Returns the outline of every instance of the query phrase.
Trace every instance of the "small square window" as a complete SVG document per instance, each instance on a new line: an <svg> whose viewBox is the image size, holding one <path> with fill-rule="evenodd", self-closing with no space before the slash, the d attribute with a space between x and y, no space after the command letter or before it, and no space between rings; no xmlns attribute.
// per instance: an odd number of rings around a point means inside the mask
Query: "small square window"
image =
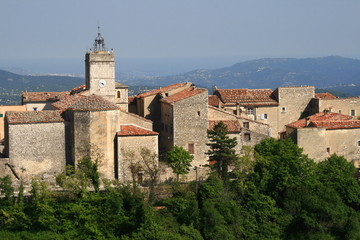
<svg viewBox="0 0 360 240"><path fill-rule="evenodd" d="M247 114L252 115L254 115L254 108L248 108L247 110Z"/></svg>
<svg viewBox="0 0 360 240"><path fill-rule="evenodd" d="M243 127L249 129L249 122L243 122Z"/></svg>
<svg viewBox="0 0 360 240"><path fill-rule="evenodd" d="M0 114L0 117L3 117L3 114Z"/></svg>
<svg viewBox="0 0 360 240"><path fill-rule="evenodd" d="M327 147L326 150L329 155L330 153L330 147Z"/></svg>
<svg viewBox="0 0 360 240"><path fill-rule="evenodd" d="M281 112L286 112L286 107L282 107Z"/></svg>
<svg viewBox="0 0 360 240"><path fill-rule="evenodd" d="M200 111L197 112L198 116L202 115L200 113Z"/></svg>
<svg viewBox="0 0 360 240"><path fill-rule="evenodd" d="M360 140L358 141L357 142L357 146L360 147Z"/></svg>
<svg viewBox="0 0 360 240"><path fill-rule="evenodd" d="M341 114L341 110L339 110L339 114Z"/></svg>
<svg viewBox="0 0 360 240"><path fill-rule="evenodd" d="M355 110L351 110L350 113L351 116L355 116L356 114Z"/></svg>
<svg viewBox="0 0 360 240"><path fill-rule="evenodd" d="M263 120L268 118L268 116L265 112L265 114L261 114L261 119Z"/></svg>
<svg viewBox="0 0 360 240"><path fill-rule="evenodd" d="M244 141L249 142L251 141L251 137L250 133L245 133L244 136Z"/></svg>

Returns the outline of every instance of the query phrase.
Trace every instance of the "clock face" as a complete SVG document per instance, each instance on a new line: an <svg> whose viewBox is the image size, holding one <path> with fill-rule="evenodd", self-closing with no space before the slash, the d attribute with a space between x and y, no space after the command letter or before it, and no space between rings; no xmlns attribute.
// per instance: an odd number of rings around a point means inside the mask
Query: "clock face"
<svg viewBox="0 0 360 240"><path fill-rule="evenodd" d="M105 87L106 85L106 81L104 80L100 80L99 83L99 87Z"/></svg>

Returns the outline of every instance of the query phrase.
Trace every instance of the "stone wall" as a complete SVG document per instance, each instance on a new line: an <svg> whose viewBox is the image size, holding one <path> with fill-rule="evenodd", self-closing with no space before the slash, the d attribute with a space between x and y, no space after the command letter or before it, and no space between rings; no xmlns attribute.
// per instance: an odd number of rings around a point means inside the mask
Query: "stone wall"
<svg viewBox="0 0 360 240"><path fill-rule="evenodd" d="M42 178L50 177L54 177L59 173L65 170L66 160L66 147L65 132L66 122L60 122L58 123L48 123L26 124L14 124L8 125L8 155L10 164L13 166L18 175L27 180L30 180L34 175Z"/></svg>
<svg viewBox="0 0 360 240"><path fill-rule="evenodd" d="M318 111L321 112L325 110L330 110L331 112L343 114L348 115L352 115L352 110L351 112L352 109L354 114L353 116L358 119L360 116L360 98L340 98L336 99L329 99L331 100L320 99L317 101L318 105Z"/></svg>
<svg viewBox="0 0 360 240"><path fill-rule="evenodd" d="M131 160L125 156L130 154L128 153L133 153L132 163L134 164L138 162L143 166L143 170L139 172L144 174L144 180L147 176L144 172L145 168L140 154L142 148L146 148L157 155L158 155L158 135L153 135L151 136L117 136L117 151L118 171L117 175L120 182L131 182L132 178L130 168Z"/></svg>
<svg viewBox="0 0 360 240"><path fill-rule="evenodd" d="M207 164L207 157L206 153L209 148L205 145L208 141L207 135L208 123L208 92L206 91L191 97L174 103L173 108L174 120L173 118L174 126L174 145L180 146L187 150L194 145L194 155L193 166L197 166Z"/></svg>
<svg viewBox="0 0 360 240"><path fill-rule="evenodd" d="M309 105L312 98L314 98L315 88L311 86L306 87L281 87L275 90L274 93L279 103L278 110L279 117L278 118L278 131L281 132L286 130L285 125L293 122L303 118L306 114L310 113L309 109ZM273 136L275 137L276 132Z"/></svg>
<svg viewBox="0 0 360 240"><path fill-rule="evenodd" d="M297 129L297 145L301 148L303 148L303 153L308 155L309 157L310 158L316 161L321 161L325 160L325 158L329 156L326 151L327 146L326 141L326 129L322 128L299 128L301 129Z"/></svg>
<svg viewBox="0 0 360 240"><path fill-rule="evenodd" d="M334 130L326 130L326 145L329 150L330 154L336 153L338 155L343 156L349 161L354 163L356 167L359 167L360 155L360 148L359 144L360 138L360 129L336 129Z"/></svg>
<svg viewBox="0 0 360 240"><path fill-rule="evenodd" d="M174 119L173 110L173 105L163 102L161 104L161 120L162 118L161 125L161 131L159 136L159 140L160 152L163 152L168 151L172 149L174 145L174 126L173 117Z"/></svg>
<svg viewBox="0 0 360 240"><path fill-rule="evenodd" d="M135 114L129 113L122 111L120 113L120 124L131 124L140 126L147 129L152 130L153 128L153 123L152 121L139 116Z"/></svg>

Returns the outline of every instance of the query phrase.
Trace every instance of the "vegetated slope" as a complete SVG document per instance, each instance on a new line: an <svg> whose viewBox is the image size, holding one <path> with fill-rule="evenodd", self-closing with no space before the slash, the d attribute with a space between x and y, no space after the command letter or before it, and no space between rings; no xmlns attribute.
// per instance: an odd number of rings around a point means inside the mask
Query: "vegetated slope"
<svg viewBox="0 0 360 240"><path fill-rule="evenodd" d="M84 79L78 77L64 76L57 76L49 75L43 76L21 75L16 74L6 71L0 70L0 87L4 89L18 89L22 91L28 90L35 91L63 91L71 89L75 87L84 83Z"/></svg>
<svg viewBox="0 0 360 240"><path fill-rule="evenodd" d="M348 85L360 82L360 60L353 59L334 56L329 57L296 59L294 58L268 58L242 62L229 67L213 70L199 69L184 74L171 76L147 78L148 84L165 85L177 82L183 82L188 81L203 86L210 87L215 85L221 88L275 88L281 86L290 86L313 85L317 87L325 87L337 85ZM133 82L135 85L147 79L139 79Z"/></svg>

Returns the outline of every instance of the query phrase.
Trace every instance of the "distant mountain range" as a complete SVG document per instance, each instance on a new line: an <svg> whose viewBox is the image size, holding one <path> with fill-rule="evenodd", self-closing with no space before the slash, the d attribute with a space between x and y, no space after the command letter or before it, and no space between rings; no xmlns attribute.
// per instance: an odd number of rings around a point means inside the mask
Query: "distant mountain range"
<svg viewBox="0 0 360 240"><path fill-rule="evenodd" d="M269 88L274 89L280 86L293 86L310 85L326 90L341 94L346 93L342 96L360 96L360 60L334 56L329 57L296 59L294 58L267 58L237 63L232 66L213 70L205 69L200 69L177 75L157 77L151 76L129 76L122 73L116 75L121 77L120 82L131 86L132 91L131 94L136 94L138 90L146 86L150 90L152 86L157 87L180 82L191 82L201 87L211 88L213 86L217 86L220 88ZM0 104L13 104L15 97L17 100L21 91L64 91L69 90L84 83L84 79L79 77L51 75L43 76L20 75L6 71L0 70ZM9 103L8 99L12 99Z"/></svg>
<svg viewBox="0 0 360 240"><path fill-rule="evenodd" d="M318 87L344 86L360 84L360 60L353 59L334 56L329 57L296 59L294 58L266 58L238 63L232 66L213 70L199 69L183 74L171 76L136 79L132 80L135 85L145 81L149 84L158 85L164 85L179 82L189 81L199 86L210 87L215 85L221 88L269 88L273 89L280 86L289 86L312 85Z"/></svg>

